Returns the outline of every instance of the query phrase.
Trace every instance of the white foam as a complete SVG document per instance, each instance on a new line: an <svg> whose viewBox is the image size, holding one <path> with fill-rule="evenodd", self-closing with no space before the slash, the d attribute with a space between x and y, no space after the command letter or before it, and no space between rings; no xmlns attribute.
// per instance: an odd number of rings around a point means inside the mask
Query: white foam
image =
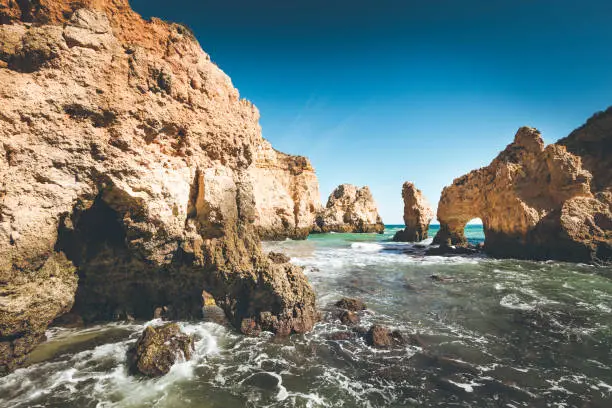
<svg viewBox="0 0 612 408"><path fill-rule="evenodd" d="M600 381L597 385L597 387L601 388L605 388L609 391L607 392L612 392L612 386L602 381Z"/></svg>
<svg viewBox="0 0 612 408"><path fill-rule="evenodd" d="M382 250L383 246L379 244L375 243L352 243L351 246L352 249L358 250L366 252L378 252Z"/></svg>
<svg viewBox="0 0 612 408"><path fill-rule="evenodd" d="M456 386L465 390L466 392L471 393L474 391L474 387L482 386L483 384L478 383L476 382L464 383L460 383L447 379L448 382Z"/></svg>
<svg viewBox="0 0 612 408"><path fill-rule="evenodd" d="M517 294L512 293L507 295L506 295L500 300L499 304L503 307L511 309L520 310L534 310L536 306L521 301Z"/></svg>

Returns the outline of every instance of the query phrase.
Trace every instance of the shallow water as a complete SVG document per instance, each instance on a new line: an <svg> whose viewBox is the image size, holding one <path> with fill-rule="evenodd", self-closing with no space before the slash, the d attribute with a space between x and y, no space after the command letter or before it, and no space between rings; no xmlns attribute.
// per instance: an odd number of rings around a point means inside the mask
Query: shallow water
<svg viewBox="0 0 612 408"><path fill-rule="evenodd" d="M195 358L175 366L168 375L159 379L134 378L127 373L125 352L147 324L159 324L155 321L139 324L111 324L78 330L52 329L49 333L50 340L34 352L33 365L0 379L0 407L240 407L244 406L319 407L612 407L612 270L605 268L562 263L494 260L483 257L423 257L421 248L389 241L397 227L389 227L384 235L331 234L315 235L305 241L287 241L265 244L265 249L287 252L294 262L304 266L326 317L311 333L280 340L267 335L249 339L215 323L181 322L186 331L197 335ZM366 302L369 310L361 315L364 327L376 322L400 330L411 342L403 348L385 351L371 349L359 338L343 341L327 340L330 333L347 329L334 318L331 305L342 296L358 297ZM468 226L468 237L475 242L482 240L482 229ZM431 275L450 278L442 281L431 280Z"/></svg>

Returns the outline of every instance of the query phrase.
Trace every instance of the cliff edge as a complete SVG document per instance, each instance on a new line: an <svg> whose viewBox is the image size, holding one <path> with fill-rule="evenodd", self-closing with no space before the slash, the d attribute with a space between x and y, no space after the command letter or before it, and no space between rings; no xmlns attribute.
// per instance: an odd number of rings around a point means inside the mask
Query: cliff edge
<svg viewBox="0 0 612 408"><path fill-rule="evenodd" d="M3 150L0 172L0 373L16 368L44 337L45 329L55 318L71 310L87 322L111 320L124 317L151 318L155 309L162 306L175 318L201 316L202 290L210 292L236 328L250 335L266 329L283 335L310 330L317 318L315 296L300 267L286 263L273 263L262 253L256 228L258 180L252 178L258 149L267 143L262 139L257 108L241 98L229 79L205 54L188 28L153 18L147 22L131 10L127 0L41 0L34 2L0 1L0 145Z"/></svg>
<svg viewBox="0 0 612 408"><path fill-rule="evenodd" d="M320 196L318 182L315 172L309 160L305 157L288 155L274 149L265 139L255 150L254 164L249 171L254 189L256 210L255 225L261 238L265 240L304 239L308 236L316 217L317 212L321 209Z"/></svg>

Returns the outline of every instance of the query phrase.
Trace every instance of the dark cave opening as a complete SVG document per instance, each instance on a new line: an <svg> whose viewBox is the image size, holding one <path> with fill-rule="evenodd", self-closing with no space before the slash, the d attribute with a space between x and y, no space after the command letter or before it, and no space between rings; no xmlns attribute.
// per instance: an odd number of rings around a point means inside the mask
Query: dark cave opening
<svg viewBox="0 0 612 408"><path fill-rule="evenodd" d="M195 282L189 282L176 269L154 266L129 248L126 240L127 234L123 216L108 205L99 195L89 207L81 203L76 205L72 214L66 214L59 224L56 250L64 252L78 269L79 281L72 313L78 315L86 322L138 319L151 319L156 308L164 306L174 314L183 316L195 314L198 310L186 312L187 304L198 306L196 286ZM171 305L175 299L182 299L179 305Z"/></svg>

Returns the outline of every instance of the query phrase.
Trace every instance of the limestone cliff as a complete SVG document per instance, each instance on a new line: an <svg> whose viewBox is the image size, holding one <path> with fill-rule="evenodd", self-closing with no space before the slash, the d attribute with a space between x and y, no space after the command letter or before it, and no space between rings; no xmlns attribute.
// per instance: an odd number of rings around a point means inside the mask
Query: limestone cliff
<svg viewBox="0 0 612 408"><path fill-rule="evenodd" d="M384 233L384 224L378 212L376 204L370 191L367 186L360 188L350 184L342 184L331 193L326 206L317 216L313 232L344 232L367 233L375 232L380 233Z"/></svg>
<svg viewBox="0 0 612 408"><path fill-rule="evenodd" d="M247 334L269 329L280 334L309 331L317 318L314 294L300 267L285 263L272 263L262 252L254 223L258 215L253 174L257 149L266 144L261 135L256 107L240 97L227 76L207 57L187 27L154 19L145 21L130 9L127 0L41 0L34 2L0 1L0 145L3 150L0 173L0 373L18 367L30 350L43 339L47 324L71 309L89 322L127 316L151 318L155 309L162 306L174 317L200 316L203 289L212 294L235 326Z"/></svg>
<svg viewBox="0 0 612 408"><path fill-rule="evenodd" d="M316 215L321 207L317 176L308 159L304 157L288 155L277 151L265 140L255 148L254 157L254 165L250 167L249 171L254 189L255 203L256 207L255 224L261 238L268 240L284 239L288 237L294 239L303 239L307 237L315 220Z"/></svg>
<svg viewBox="0 0 612 408"><path fill-rule="evenodd" d="M474 218L482 218L485 235L485 250L494 256L539 259L554 259L585 262L612 261L612 196L610 180L612 157L609 153L612 142L612 112L608 110L591 118L587 124L556 144L545 146L538 131L532 128L520 128L513 142L488 166L471 172L455 180L452 185L443 190L437 214L442 227L434 240L438 243L465 244L463 230L467 222Z"/></svg>
<svg viewBox="0 0 612 408"><path fill-rule="evenodd" d="M406 228L396 233L393 239L395 241L411 242L420 241L428 238L428 233L429 225L434 216L432 209L420 190L416 188L414 184L409 182L404 182L402 189L402 196L404 203L404 213L403 217Z"/></svg>

